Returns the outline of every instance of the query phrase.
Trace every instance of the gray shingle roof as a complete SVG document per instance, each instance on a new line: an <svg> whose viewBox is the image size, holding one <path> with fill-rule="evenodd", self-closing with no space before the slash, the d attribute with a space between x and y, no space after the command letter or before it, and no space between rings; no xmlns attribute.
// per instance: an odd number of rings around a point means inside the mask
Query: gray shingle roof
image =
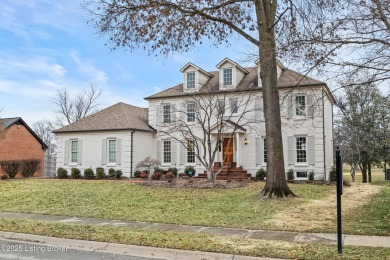
<svg viewBox="0 0 390 260"><path fill-rule="evenodd" d="M291 70L287 69L283 69L281 74L278 80L278 87L280 88L310 86L322 85L322 86L326 85L325 83L314 79ZM249 91L251 90L262 89L257 87L258 85L258 78L257 67L249 67L245 68L249 73L246 74L234 90L230 90L227 92L232 92ZM151 99L155 99L160 98L182 96L187 96L188 94L183 91L183 83L175 86L145 98L146 100ZM219 90L219 71L208 72L213 75L209 80L196 94L224 92Z"/></svg>
<svg viewBox="0 0 390 260"><path fill-rule="evenodd" d="M76 132L97 131L124 130L155 131L148 123L148 109L134 106L120 102L112 106L102 110L98 112L66 126L54 131L54 133Z"/></svg>

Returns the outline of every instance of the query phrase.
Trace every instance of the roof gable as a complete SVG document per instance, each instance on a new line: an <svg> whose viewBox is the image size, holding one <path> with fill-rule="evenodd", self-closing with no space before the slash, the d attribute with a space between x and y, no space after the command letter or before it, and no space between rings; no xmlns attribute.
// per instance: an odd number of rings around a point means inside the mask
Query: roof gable
<svg viewBox="0 0 390 260"><path fill-rule="evenodd" d="M54 133L77 132L100 131L130 130L148 131L151 132L155 131L148 123L148 109L134 106L120 102L114 105L66 126L54 131Z"/></svg>
<svg viewBox="0 0 390 260"><path fill-rule="evenodd" d="M247 73L249 73L246 69L242 67L237 63L233 61L228 58L224 58L221 62L216 65L216 66L219 70L225 63L229 63L236 67L238 69L242 72L246 74Z"/></svg>
<svg viewBox="0 0 390 260"><path fill-rule="evenodd" d="M6 118L0 119L0 124L2 123L5 130L12 126L13 125L17 124L19 125L23 125L33 136L42 146L42 149L47 149L48 147L43 141L27 124L21 117L16 117L14 118Z"/></svg>
<svg viewBox="0 0 390 260"><path fill-rule="evenodd" d="M213 77L213 75L199 67L194 64L190 62L187 63L187 64L180 69L180 71L184 73L187 69L187 68L192 67L201 72L207 76L209 77Z"/></svg>

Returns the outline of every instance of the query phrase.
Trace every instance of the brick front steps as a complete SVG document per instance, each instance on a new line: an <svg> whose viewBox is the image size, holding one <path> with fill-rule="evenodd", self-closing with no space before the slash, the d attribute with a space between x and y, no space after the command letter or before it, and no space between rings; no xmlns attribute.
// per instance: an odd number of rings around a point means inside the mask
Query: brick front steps
<svg viewBox="0 0 390 260"><path fill-rule="evenodd" d="M247 173L248 172L240 167L228 168L227 166L223 166L222 169L222 170L217 176L217 180L226 180L230 179L239 180L246 180L251 179L251 175ZM201 173L196 177L201 178L207 178L207 172L206 171L203 173ZM214 172L217 172L220 168L218 167L214 167Z"/></svg>

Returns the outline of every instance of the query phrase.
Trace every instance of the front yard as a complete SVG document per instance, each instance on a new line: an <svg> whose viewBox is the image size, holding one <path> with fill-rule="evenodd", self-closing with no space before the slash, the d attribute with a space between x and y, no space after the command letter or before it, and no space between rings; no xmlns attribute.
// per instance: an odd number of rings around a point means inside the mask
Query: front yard
<svg viewBox="0 0 390 260"><path fill-rule="evenodd" d="M23 179L25 180L0 181L0 190L2 197L0 203L0 211L19 212L129 220L195 225L275 230L284 230L302 232L336 232L336 221L335 186L324 186L308 184L289 184L299 198L276 200L272 201L259 199L258 194L264 184L260 182L252 183L245 187L233 189L182 189L147 187L128 182L116 181L60 180ZM286 242L254 240L249 239L224 237L200 234L161 232L115 227L109 227L3 218L0 223L0 230L39 234L44 235L155 246L262 256L308 259L316 258L321 259L337 258L335 246L298 244ZM390 183L382 182L383 176L380 172L375 176L373 185L357 183L344 189L343 200L343 232L349 234L390 236ZM345 247L343 259L382 259L390 254L390 249L373 249L353 247Z"/></svg>

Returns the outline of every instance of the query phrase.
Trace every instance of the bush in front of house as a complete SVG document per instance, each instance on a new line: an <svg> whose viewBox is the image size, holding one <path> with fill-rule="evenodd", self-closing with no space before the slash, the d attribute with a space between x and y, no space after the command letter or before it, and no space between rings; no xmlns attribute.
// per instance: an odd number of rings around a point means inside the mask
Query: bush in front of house
<svg viewBox="0 0 390 260"><path fill-rule="evenodd" d="M110 178L114 178L115 176L115 169L111 168L110 167L108 174L108 175Z"/></svg>
<svg viewBox="0 0 390 260"><path fill-rule="evenodd" d="M11 178L15 178L16 175L19 170L21 165L21 161L19 160L13 160L9 161L1 161L0 164L1 167L4 172Z"/></svg>
<svg viewBox="0 0 390 260"><path fill-rule="evenodd" d="M148 178L149 173L147 171L143 171L142 173L141 171L140 178L144 179Z"/></svg>
<svg viewBox="0 0 390 260"><path fill-rule="evenodd" d="M37 170L39 169L40 161L37 159L29 159L27 160L21 160L20 163L20 168L21 174L25 177L32 177Z"/></svg>
<svg viewBox="0 0 390 260"><path fill-rule="evenodd" d="M74 179L80 179L81 177L81 171L79 169L75 168L71 168L71 177Z"/></svg>
<svg viewBox="0 0 390 260"><path fill-rule="evenodd" d="M61 179L65 179L68 178L68 174L67 170L61 167L57 169L57 178Z"/></svg>
<svg viewBox="0 0 390 260"><path fill-rule="evenodd" d="M116 179L120 179L122 177L123 173L121 170L115 170L114 174L115 172L114 176Z"/></svg>
<svg viewBox="0 0 390 260"><path fill-rule="evenodd" d="M336 171L336 167L334 166L332 166L330 171L329 172L329 180L332 182L336 182L337 178Z"/></svg>
<svg viewBox="0 0 390 260"><path fill-rule="evenodd" d="M291 181L290 182L294 181L294 170L293 169L289 169L287 172L287 181Z"/></svg>
<svg viewBox="0 0 390 260"><path fill-rule="evenodd" d="M196 171L193 166L186 166L184 171L187 176L191 177L195 176Z"/></svg>
<svg viewBox="0 0 390 260"><path fill-rule="evenodd" d="M102 179L106 178L106 176L104 168L100 167L97 167L96 170L96 178L98 179Z"/></svg>
<svg viewBox="0 0 390 260"><path fill-rule="evenodd" d="M154 180L160 180L161 176L161 172L154 172L151 177L153 181Z"/></svg>
<svg viewBox="0 0 390 260"><path fill-rule="evenodd" d="M140 178L141 172L140 170L136 170L134 173L134 178Z"/></svg>
<svg viewBox="0 0 390 260"><path fill-rule="evenodd" d="M168 169L168 174L170 172L175 176L177 176L178 172L178 169L176 167L172 167Z"/></svg>
<svg viewBox="0 0 390 260"><path fill-rule="evenodd" d="M314 175L315 175L314 171L310 171L308 175L308 180L313 182L314 180Z"/></svg>
<svg viewBox="0 0 390 260"><path fill-rule="evenodd" d="M260 168L256 173L256 180L264 180L266 178L267 172L262 168Z"/></svg>
<svg viewBox="0 0 390 260"><path fill-rule="evenodd" d="M166 174L165 175L166 180L174 180L172 179L176 178L175 174L172 172L170 171Z"/></svg>
<svg viewBox="0 0 390 260"><path fill-rule="evenodd" d="M0 173L0 180L5 180L9 178L8 174L4 173Z"/></svg>
<svg viewBox="0 0 390 260"><path fill-rule="evenodd" d="M95 177L93 169L89 168L88 168L84 170L84 178L87 179L94 179Z"/></svg>

